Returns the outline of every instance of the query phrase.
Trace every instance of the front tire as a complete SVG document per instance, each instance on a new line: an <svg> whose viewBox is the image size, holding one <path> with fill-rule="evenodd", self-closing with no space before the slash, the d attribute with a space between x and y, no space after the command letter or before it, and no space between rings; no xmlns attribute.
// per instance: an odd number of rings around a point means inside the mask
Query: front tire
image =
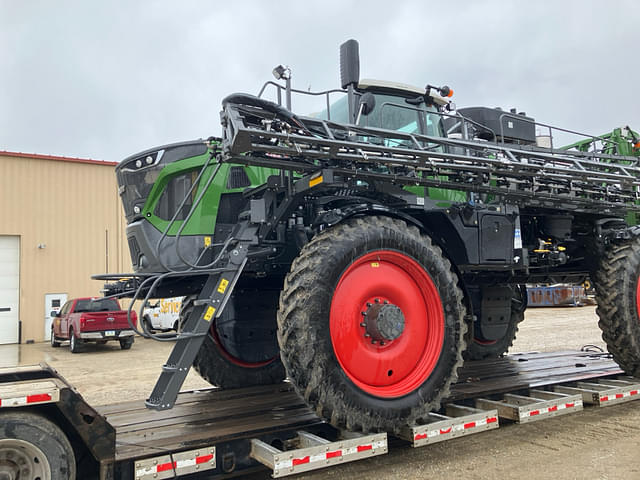
<svg viewBox="0 0 640 480"><path fill-rule="evenodd" d="M600 319L598 324L602 332L602 337L614 359L627 374L634 376L640 376L640 238L636 238L631 241L617 245L611 245L601 258L599 269L592 277L596 293L597 307L596 312Z"/></svg>
<svg viewBox="0 0 640 480"><path fill-rule="evenodd" d="M352 430L396 432L426 416L429 411L440 408L441 399L448 397L450 385L457 379L457 371L462 363L466 310L456 274L452 271L450 263L430 238L404 222L386 217L367 217L351 219L318 235L304 247L293 263L280 298L278 338L282 357L289 377L297 390L318 414L335 426Z"/></svg>
<svg viewBox="0 0 640 480"><path fill-rule="evenodd" d="M68 439L59 427L44 417L38 414L19 411L0 412L0 478L59 479L67 479L74 480L76 476L75 456Z"/></svg>

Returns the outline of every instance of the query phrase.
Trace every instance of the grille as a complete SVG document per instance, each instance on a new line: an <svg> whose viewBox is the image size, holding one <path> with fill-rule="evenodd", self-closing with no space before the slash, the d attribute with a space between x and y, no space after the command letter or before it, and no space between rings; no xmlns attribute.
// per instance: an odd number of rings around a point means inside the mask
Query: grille
<svg viewBox="0 0 640 480"><path fill-rule="evenodd" d="M246 187L252 185L245 171L244 167L240 166L234 166L230 168L230 169L227 181L227 188L230 189Z"/></svg>

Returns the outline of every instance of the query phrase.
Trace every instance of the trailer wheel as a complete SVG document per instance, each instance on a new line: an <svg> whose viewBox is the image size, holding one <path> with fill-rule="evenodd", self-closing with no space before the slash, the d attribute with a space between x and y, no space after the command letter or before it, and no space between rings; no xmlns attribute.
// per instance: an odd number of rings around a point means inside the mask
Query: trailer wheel
<svg viewBox="0 0 640 480"><path fill-rule="evenodd" d="M248 386L275 384L285 379L285 371L280 358L275 338L273 348L260 352L252 352L252 356L246 356L242 353L235 352L227 341L217 322L224 321L224 315L214 322L199 351L193 363L193 367L201 377L213 385L225 388L238 388ZM189 317L193 308L195 296L191 296L184 299L181 307L179 324L183 325L183 320ZM226 309L233 309L231 300ZM272 313L273 319L275 325L275 312Z"/></svg>
<svg viewBox="0 0 640 480"><path fill-rule="evenodd" d="M17 411L0 412L0 478L9 480L26 479L54 480L59 479L67 479L74 480L76 476L76 469L74 452L66 436L58 426L41 415L29 412Z"/></svg>
<svg viewBox="0 0 640 480"><path fill-rule="evenodd" d="M69 332L70 350L73 353L78 353L80 350L82 341L76 337L72 327Z"/></svg>
<svg viewBox="0 0 640 480"><path fill-rule="evenodd" d="M127 350L131 348L134 342L134 337L130 337L128 338L119 340L120 346L122 350Z"/></svg>
<svg viewBox="0 0 640 480"><path fill-rule="evenodd" d="M598 272L591 277L594 282L597 304L597 313L599 317L599 326L602 332L602 337L614 359L626 373L635 376L640 375L640 239L636 238L632 241L624 244L611 246L604 254L601 259Z"/></svg>
<svg viewBox="0 0 640 480"><path fill-rule="evenodd" d="M51 332L51 336L50 340L51 344L51 347L56 348L60 347L61 345L61 343L56 339L53 327L52 326Z"/></svg>
<svg viewBox="0 0 640 480"><path fill-rule="evenodd" d="M449 395L449 387L456 379L464 348L465 318L466 311L456 275L439 248L416 228L398 220L373 216L351 219L321 233L306 245L293 263L281 294L278 318L281 355L289 377L298 391L317 412L337 427L351 430L396 432L426 416L429 411L439 408L441 400Z"/></svg>
<svg viewBox="0 0 640 480"><path fill-rule="evenodd" d="M526 287L522 286L515 291L511 303L511 313L510 322L504 336L498 340L488 341L482 338L474 337L472 341L468 341L467 349L462 356L467 360L478 360L490 358L497 358L506 353L512 345L518 331L518 324L524 320L524 314L527 300Z"/></svg>

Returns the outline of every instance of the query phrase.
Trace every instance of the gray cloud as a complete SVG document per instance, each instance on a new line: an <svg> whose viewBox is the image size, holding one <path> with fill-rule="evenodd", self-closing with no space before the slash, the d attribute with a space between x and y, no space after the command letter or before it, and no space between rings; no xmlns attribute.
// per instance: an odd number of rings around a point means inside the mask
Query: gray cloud
<svg viewBox="0 0 640 480"><path fill-rule="evenodd" d="M232 4L210 1L173 2L168 0L139 2L25 1L0 0L0 107L0 149L116 160L149 146L220 133L218 114L222 97L236 91L256 92L278 62L292 66L296 88L319 90L338 87L338 45L348 38L359 39L363 77L388 79L421 86L427 83L452 85L457 105L514 106L543 121L596 134L627 124L640 129L640 100L635 90L639 71L635 51L639 38L635 24L640 10L638 2L565 1L509 2L497 0L480 2L372 1L277 2L239 1Z"/></svg>

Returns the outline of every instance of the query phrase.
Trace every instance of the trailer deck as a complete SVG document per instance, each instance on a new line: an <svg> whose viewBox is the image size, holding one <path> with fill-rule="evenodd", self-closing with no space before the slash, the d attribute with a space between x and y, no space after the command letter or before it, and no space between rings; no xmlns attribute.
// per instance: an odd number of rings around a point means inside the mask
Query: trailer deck
<svg viewBox="0 0 640 480"><path fill-rule="evenodd" d="M359 434L337 431L317 417L297 394L290 383L230 390L211 388L180 393L172 410L150 410L142 400L92 407L56 372L46 366L0 369L0 407L56 405L83 438L88 448L97 448L93 455L100 456L100 477L138 480L172 478L186 474L214 478L223 478L269 466L274 478L387 453L387 433ZM458 382L440 411L432 413L418 425L395 435L417 447L499 427L499 421L528 422L581 410L584 403L604 406L639 398L640 380L624 377L621 369L606 353L566 351L562 352L516 354L493 360L470 362L461 369Z"/></svg>

